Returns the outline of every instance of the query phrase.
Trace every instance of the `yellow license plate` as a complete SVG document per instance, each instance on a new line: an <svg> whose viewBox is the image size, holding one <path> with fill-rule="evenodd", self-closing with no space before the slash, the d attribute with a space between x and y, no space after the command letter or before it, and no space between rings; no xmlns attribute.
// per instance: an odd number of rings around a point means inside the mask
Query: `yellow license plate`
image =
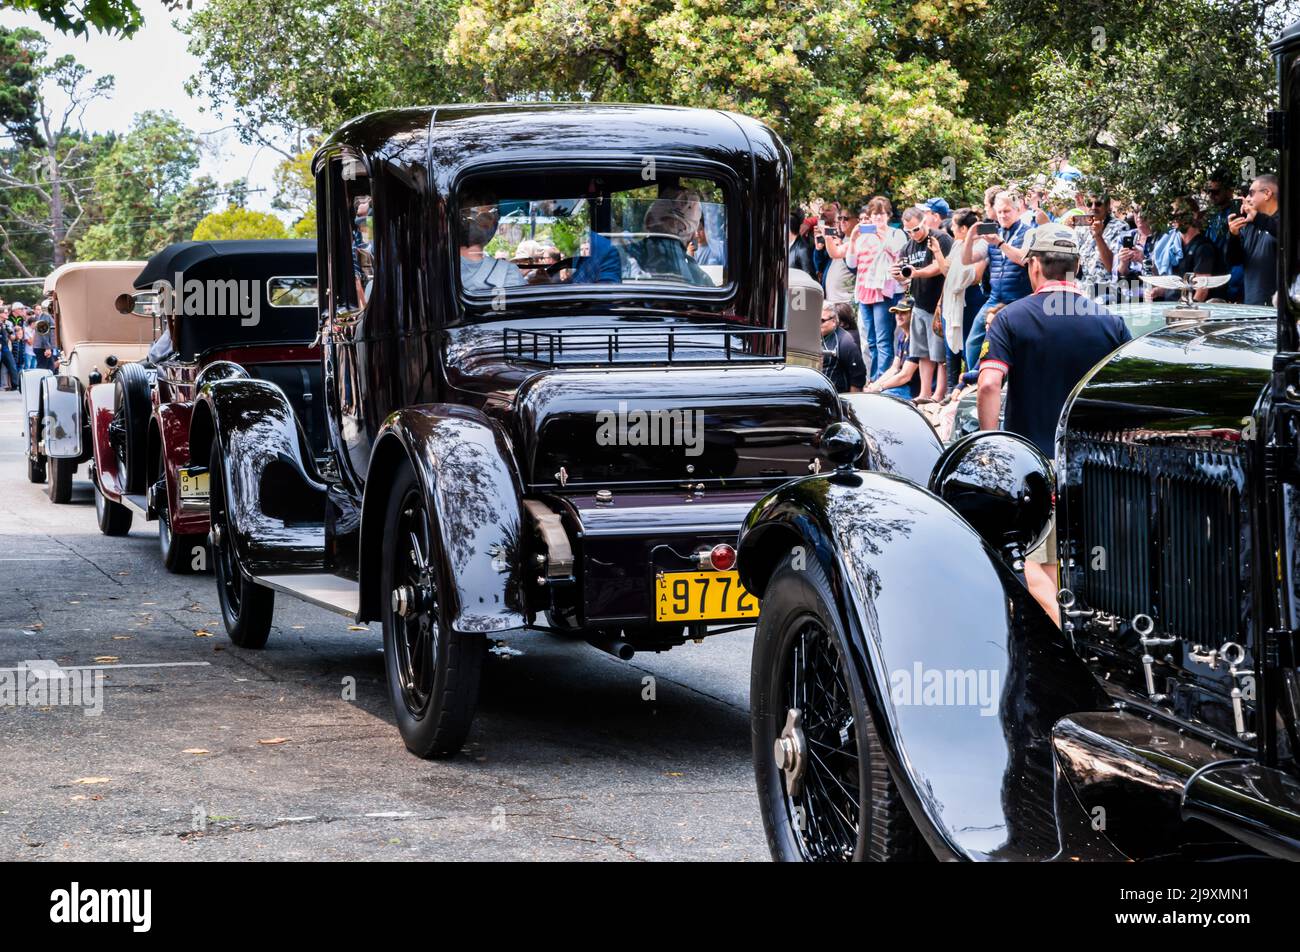
<svg viewBox="0 0 1300 952"><path fill-rule="evenodd" d="M195 499L199 498L206 499L209 494L209 473L205 471L192 474L188 468L180 468L178 472L180 483L180 497L184 499Z"/></svg>
<svg viewBox="0 0 1300 952"><path fill-rule="evenodd" d="M756 617L759 613L758 600L743 588L736 571L660 572L656 577L656 620L662 622L720 620Z"/></svg>

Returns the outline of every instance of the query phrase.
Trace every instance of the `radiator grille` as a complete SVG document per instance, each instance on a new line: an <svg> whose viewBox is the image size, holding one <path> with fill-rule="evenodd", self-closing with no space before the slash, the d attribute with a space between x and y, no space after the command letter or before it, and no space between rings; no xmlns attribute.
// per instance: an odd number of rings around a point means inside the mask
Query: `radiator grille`
<svg viewBox="0 0 1300 952"><path fill-rule="evenodd" d="M1106 463L1088 462L1083 465L1084 547L1087 604L1127 619L1152 611L1149 479L1143 470Z"/></svg>
<svg viewBox="0 0 1300 952"><path fill-rule="evenodd" d="M1200 478L1162 476L1157 479L1158 510L1160 517L1159 583L1162 627L1169 633L1194 642L1216 645L1235 636L1238 626L1238 500L1235 487Z"/></svg>

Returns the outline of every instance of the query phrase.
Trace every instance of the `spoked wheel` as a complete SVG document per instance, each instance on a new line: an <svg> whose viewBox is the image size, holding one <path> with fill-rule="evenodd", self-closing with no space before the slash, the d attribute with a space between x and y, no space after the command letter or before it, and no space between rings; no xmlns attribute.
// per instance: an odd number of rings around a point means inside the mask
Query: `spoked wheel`
<svg viewBox="0 0 1300 952"><path fill-rule="evenodd" d="M388 690L398 728L408 749L422 758L451 757L463 746L474 716L487 641L481 634L456 633L449 624L448 600L442 595L450 588L436 531L413 470L407 463L396 477L386 515L382 572L384 648Z"/></svg>
<svg viewBox="0 0 1300 952"><path fill-rule="evenodd" d="M753 751L762 815L771 853L777 860L835 862L921 859L926 855L886 765L858 674L850 663L846 642L833 612L829 583L817 564L794 570L788 556L770 580L755 638L751 678L751 714Z"/></svg>
<svg viewBox="0 0 1300 952"><path fill-rule="evenodd" d="M240 567L236 553L225 493L224 465L220 464L221 448L218 440L214 438L209 458L212 462L209 492L211 529L210 534L211 558L225 627L232 642L243 648L260 649L265 646L272 623L274 606L274 592L253 582Z"/></svg>
<svg viewBox="0 0 1300 952"><path fill-rule="evenodd" d="M48 477L47 492L51 502L58 504L65 504L71 501L72 480L77 468L76 460L50 458L48 462Z"/></svg>
<svg viewBox="0 0 1300 952"><path fill-rule="evenodd" d="M165 568L174 574L189 574L195 572L194 559L197 548L203 546L204 538L196 534L173 534L171 527L171 514L166 482L166 462L164 453L160 450L158 464L159 477L153 488L154 507L158 516L158 528L160 552Z"/></svg>
<svg viewBox="0 0 1300 952"><path fill-rule="evenodd" d="M92 470L92 480L95 486L95 503L97 522L102 533L109 536L122 536L129 533L133 520L133 512L124 506L105 497L99 483L97 475Z"/></svg>

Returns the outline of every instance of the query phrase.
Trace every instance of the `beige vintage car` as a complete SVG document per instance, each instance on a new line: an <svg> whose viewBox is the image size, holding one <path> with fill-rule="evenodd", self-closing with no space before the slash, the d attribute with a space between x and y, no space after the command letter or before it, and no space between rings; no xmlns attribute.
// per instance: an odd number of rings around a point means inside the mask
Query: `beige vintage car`
<svg viewBox="0 0 1300 952"><path fill-rule="evenodd" d="M91 443L85 393L89 386L106 378L117 365L144 359L154 338L152 324L131 313L121 314L114 305L118 295L132 293L134 279L143 268L143 262L120 262L78 262L62 265L46 277L44 288L49 301L60 358L58 371L29 370L22 373L26 421L28 478L35 483L48 480L48 494L54 503L68 502L71 495L71 481L79 464L91 458Z"/></svg>

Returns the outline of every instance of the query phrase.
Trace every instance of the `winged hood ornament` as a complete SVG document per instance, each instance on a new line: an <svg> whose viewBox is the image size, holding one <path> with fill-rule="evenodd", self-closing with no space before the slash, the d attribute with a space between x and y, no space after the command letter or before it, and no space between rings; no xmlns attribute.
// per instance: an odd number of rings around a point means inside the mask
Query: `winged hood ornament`
<svg viewBox="0 0 1300 952"><path fill-rule="evenodd" d="M1230 274L1210 276L1196 274L1189 272L1182 276L1174 275L1141 275L1141 280L1146 284L1166 290L1180 291L1180 304L1185 307L1195 307L1194 296L1198 290L1216 288L1227 284L1231 278Z"/></svg>

